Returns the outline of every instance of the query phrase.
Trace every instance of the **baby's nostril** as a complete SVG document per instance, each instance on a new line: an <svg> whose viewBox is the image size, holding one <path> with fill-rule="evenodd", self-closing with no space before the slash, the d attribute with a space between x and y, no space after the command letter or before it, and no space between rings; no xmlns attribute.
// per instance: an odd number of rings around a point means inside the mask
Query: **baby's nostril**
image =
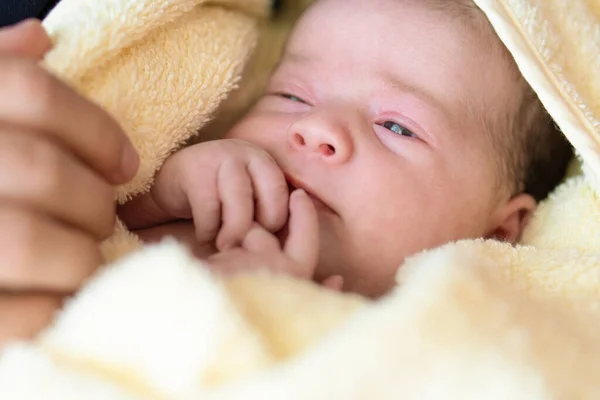
<svg viewBox="0 0 600 400"><path fill-rule="evenodd" d="M294 141L295 141L297 145L302 146L306 145L306 144L305 140L303 136L299 134L295 134L294 137Z"/></svg>
<svg viewBox="0 0 600 400"><path fill-rule="evenodd" d="M320 147L322 153L326 156L330 156L335 154L335 149L332 145L328 144L321 144Z"/></svg>

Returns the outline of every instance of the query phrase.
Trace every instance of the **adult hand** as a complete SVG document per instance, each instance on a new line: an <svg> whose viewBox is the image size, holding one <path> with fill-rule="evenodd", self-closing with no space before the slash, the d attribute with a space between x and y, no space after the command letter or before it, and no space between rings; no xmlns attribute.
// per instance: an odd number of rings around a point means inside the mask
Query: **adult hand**
<svg viewBox="0 0 600 400"><path fill-rule="evenodd" d="M61 301L61 297L78 289L82 283L102 262L98 244L112 233L115 217L115 185L124 183L133 177L139 162L136 152L117 123L98 107L80 96L68 86L39 66L39 60L51 46L51 42L38 21L27 21L16 26L0 30L0 347L7 339L28 337L34 334L46 324Z"/></svg>

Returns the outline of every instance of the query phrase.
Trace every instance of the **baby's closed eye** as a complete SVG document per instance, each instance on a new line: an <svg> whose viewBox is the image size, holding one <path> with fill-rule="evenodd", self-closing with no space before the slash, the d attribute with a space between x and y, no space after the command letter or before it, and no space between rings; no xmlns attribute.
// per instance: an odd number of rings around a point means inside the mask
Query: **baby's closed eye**
<svg viewBox="0 0 600 400"><path fill-rule="evenodd" d="M388 120L381 123L376 124L396 134L401 136L410 138L419 139L419 138L413 131L401 124L392 120ZM272 94L272 95L288 101L293 103L297 103L307 105L311 105L306 101L297 95L285 92L276 92Z"/></svg>
<svg viewBox="0 0 600 400"><path fill-rule="evenodd" d="M418 136L413 132L409 129L398 123L393 121L385 121L379 125L386 129L399 135L418 139Z"/></svg>
<svg viewBox="0 0 600 400"><path fill-rule="evenodd" d="M295 95L287 93L278 93L277 95L285 99L295 102L300 102L306 104L307 104L307 102L301 98Z"/></svg>

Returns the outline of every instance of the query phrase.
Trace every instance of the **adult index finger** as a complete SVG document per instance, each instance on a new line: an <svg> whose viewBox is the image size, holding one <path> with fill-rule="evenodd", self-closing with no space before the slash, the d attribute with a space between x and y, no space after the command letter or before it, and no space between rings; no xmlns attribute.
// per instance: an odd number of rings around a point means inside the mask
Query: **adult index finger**
<svg viewBox="0 0 600 400"><path fill-rule="evenodd" d="M66 147L85 163L113 184L125 183L133 177L137 169L139 161L137 154L127 137L118 124L102 109L79 95L67 85L31 61L4 56L0 60L0 122L22 126L53 137L58 142Z"/></svg>
<svg viewBox="0 0 600 400"><path fill-rule="evenodd" d="M17 56L21 56L31 58L37 60L41 59L44 55L52 46L51 40L38 20L30 19L21 22L15 25L0 29L0 53L11 54Z"/></svg>

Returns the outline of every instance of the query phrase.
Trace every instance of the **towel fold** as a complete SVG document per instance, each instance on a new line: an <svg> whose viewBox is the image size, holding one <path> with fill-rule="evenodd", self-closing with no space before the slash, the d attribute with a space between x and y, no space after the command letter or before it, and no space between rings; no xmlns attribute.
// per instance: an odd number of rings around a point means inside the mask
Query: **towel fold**
<svg viewBox="0 0 600 400"><path fill-rule="evenodd" d="M599 222L600 132L600 0L475 0L514 57L523 74L576 149L580 165L538 209L518 246L483 240L465 240L418 254L406 260L399 270L396 289L382 300L370 301L359 296L330 292L307 281L262 275L216 278L182 246L170 240L144 248L122 227L105 245L107 257L115 261L94 277L34 342L9 344L0 357L0 399L81 398L148 399L439 399L600 399L600 226ZM116 116L142 155L142 168L134 181L118 190L121 203L148 189L163 160L202 128L221 130L249 104L275 61L287 28L260 24L269 6L265 0L221 0L105 0L101 2L65 0L44 22L58 45L46 60L46 66ZM266 35L255 53L271 57L250 59L259 31ZM272 33L277 32L274 51L262 46ZM288 8L305 3L289 0Z"/></svg>

